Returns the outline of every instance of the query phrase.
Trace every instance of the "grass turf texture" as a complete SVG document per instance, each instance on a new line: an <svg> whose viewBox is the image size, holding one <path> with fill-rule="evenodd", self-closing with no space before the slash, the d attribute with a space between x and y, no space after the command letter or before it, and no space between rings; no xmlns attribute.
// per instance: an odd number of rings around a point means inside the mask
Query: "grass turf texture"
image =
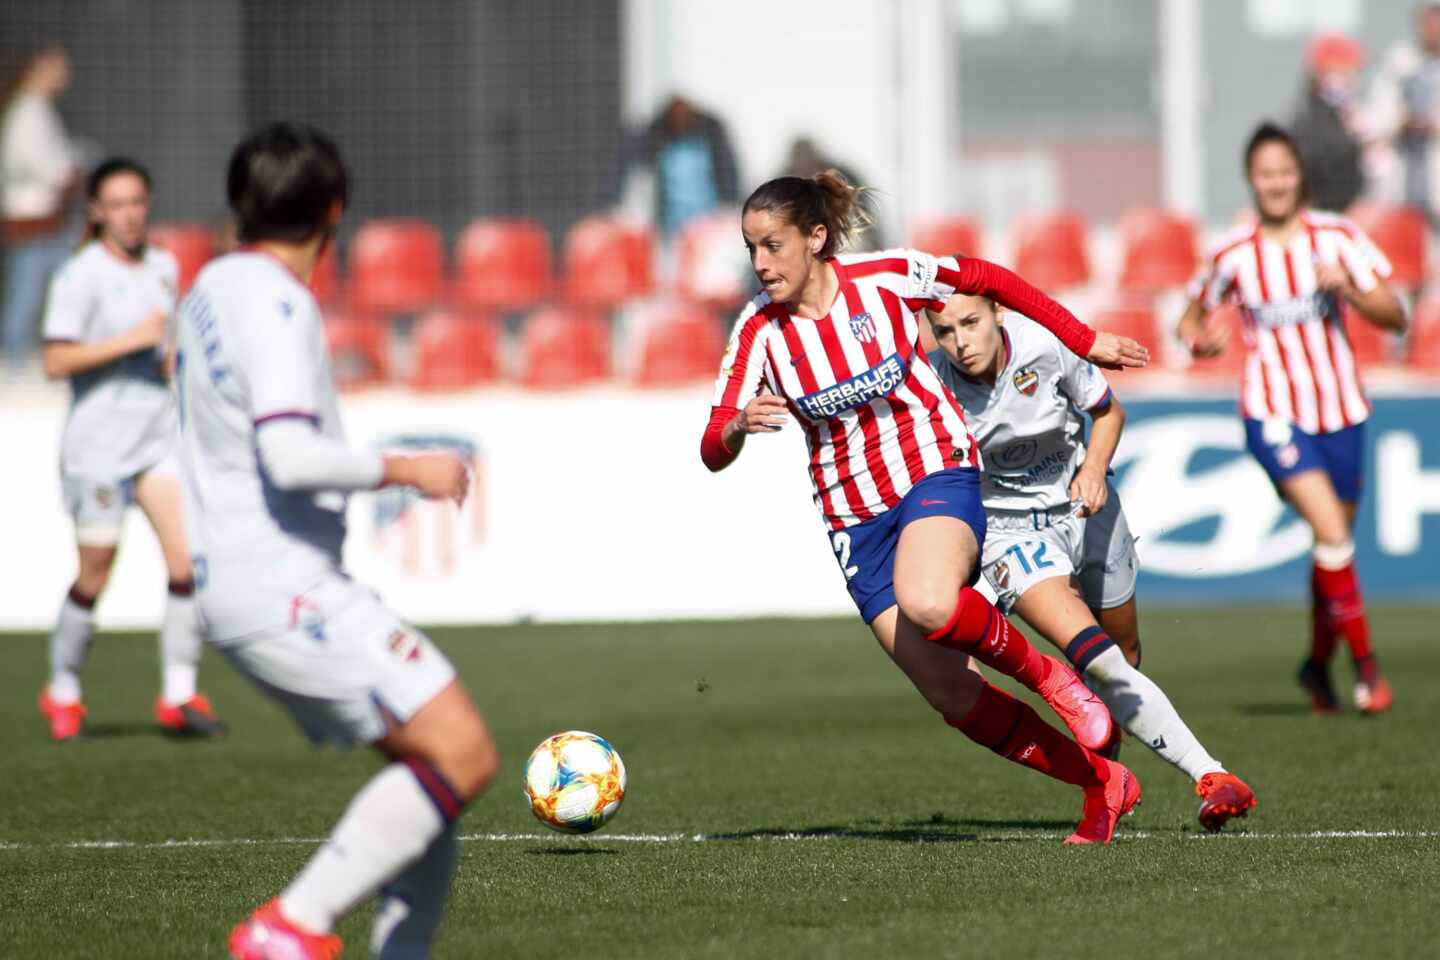
<svg viewBox="0 0 1440 960"><path fill-rule="evenodd" d="M436 956L716 957L1033 956L1417 956L1440 940L1440 810L1433 733L1440 709L1432 668L1435 610L1378 610L1372 615L1380 652L1396 689L1397 709L1386 718L1312 717L1291 677L1309 625L1298 612L1244 610L1229 612L1155 612L1145 618L1146 666L1209 748L1257 787L1260 809L1226 831L1250 837L1205 838L1194 818L1197 802L1187 781L1131 740L1122 755L1144 782L1145 802L1109 849L1061 847L1080 810L1079 793L996 758L942 724L853 620L492 628L435 631L491 720L504 756L501 780L461 821L463 834L543 833L520 798L520 766L536 742L559 729L593 729L618 745L629 767L631 792L618 819L592 838L468 839ZM0 957L186 958L220 956L228 927L283 885L314 847L284 839L323 837L351 795L379 765L367 752L316 751L218 656L208 652L201 680L233 728L225 743L167 742L149 724L157 670L152 637L100 636L86 674L92 740L52 745L32 704L47 669L43 637L1 637L0 712L5 748L0 793ZM207 846L73 848L71 842L193 840L258 841ZM352 957L366 954L369 908L341 925ZM711 841L627 842L606 835L705 834ZM1304 837L1312 831L1403 831L1388 837Z"/></svg>

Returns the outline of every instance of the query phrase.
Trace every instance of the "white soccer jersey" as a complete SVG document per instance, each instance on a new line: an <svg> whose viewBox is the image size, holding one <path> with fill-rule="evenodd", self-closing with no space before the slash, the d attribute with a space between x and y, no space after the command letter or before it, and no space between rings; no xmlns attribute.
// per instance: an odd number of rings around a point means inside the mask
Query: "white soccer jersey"
<svg viewBox="0 0 1440 960"><path fill-rule="evenodd" d="M1092 364L1068 351L1054 335L1026 317L1008 312L1001 328L1007 359L993 386L965 375L939 348L930 354L931 363L965 411L970 430L980 448L984 464L982 495L986 510L1034 510L1069 504L1069 487L1075 472L1085 459L1082 412L1097 409L1108 401L1110 390L1102 373Z"/></svg>
<svg viewBox="0 0 1440 960"><path fill-rule="evenodd" d="M1234 298L1242 308L1247 356L1242 385L1241 410L1245 418L1288 421L1309 434L1334 432L1365 420L1370 412L1345 329L1341 308L1335 298L1317 290L1315 266L1320 263L1343 264L1359 291L1367 292L1391 274L1391 266L1379 248L1352 222L1335 214L1307 211L1300 216L1304 227L1285 247L1263 237L1258 226L1238 229L1225 236L1207 257L1189 292L1211 310L1228 298Z"/></svg>
<svg viewBox="0 0 1440 960"><path fill-rule="evenodd" d="M309 289L279 261L263 253L243 252L225 256L206 266L181 306L179 332L180 461L185 482L187 535L195 558L197 595L212 640L221 644L306 623L311 614L302 595L340 570L347 496L333 491L281 491L268 482L256 448L256 427L274 418L297 417L312 421L323 435L344 440L319 309Z"/></svg>
<svg viewBox="0 0 1440 960"><path fill-rule="evenodd" d="M62 441L62 470L67 476L95 478L109 482L129 479L161 462L173 448L175 440L174 407L162 367L164 347L133 353L101 367L71 376L72 398ZM125 261L108 250L100 241L91 241L70 258L52 278L43 321L43 338L48 341L94 342L109 339L136 326L148 314L159 309L173 318L176 306L178 265L171 253L149 245L140 262Z"/></svg>

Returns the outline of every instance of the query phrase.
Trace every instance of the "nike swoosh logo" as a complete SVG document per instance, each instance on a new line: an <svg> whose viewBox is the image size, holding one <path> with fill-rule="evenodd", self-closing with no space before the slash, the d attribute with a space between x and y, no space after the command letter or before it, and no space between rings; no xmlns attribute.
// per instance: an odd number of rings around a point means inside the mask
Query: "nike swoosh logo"
<svg viewBox="0 0 1440 960"><path fill-rule="evenodd" d="M934 505L943 505L947 503L947 501L942 500L922 499L920 503L921 507L926 507Z"/></svg>

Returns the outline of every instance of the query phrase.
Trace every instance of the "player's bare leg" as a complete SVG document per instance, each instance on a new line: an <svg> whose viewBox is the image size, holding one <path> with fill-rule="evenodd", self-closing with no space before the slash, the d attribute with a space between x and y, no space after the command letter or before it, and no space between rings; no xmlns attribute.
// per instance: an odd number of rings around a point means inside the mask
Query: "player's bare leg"
<svg viewBox="0 0 1440 960"><path fill-rule="evenodd" d="M216 715L208 699L197 690L198 667L202 652L203 639L193 596L194 587L190 559L183 528L183 502L178 476L151 471L141 476L136 484L135 499L156 534L168 574L168 596L160 633L161 693L155 704L155 718L168 733L221 738L227 729Z"/></svg>
<svg viewBox="0 0 1440 960"><path fill-rule="evenodd" d="M1254 793L1243 781L1229 773L1206 750L1190 730L1160 687L1136 668L1082 600L1071 577L1055 577L1035 583L1018 598L1013 610L1041 634L1061 648L1088 684L1108 706L1118 724L1191 779L1202 799L1200 820L1209 829L1217 829L1233 816L1242 816L1255 805ZM1108 620L1130 631L1127 637L1138 652L1137 604L1133 596L1124 603L1110 609Z"/></svg>
<svg viewBox="0 0 1440 960"><path fill-rule="evenodd" d="M1311 527L1315 536L1312 578L1316 611L1316 641L1310 657L1300 666L1299 681L1310 693L1317 712L1330 712L1338 707L1328 673L1328 649L1315 649L1328 643L1333 650L1334 638L1343 637L1350 648L1356 671L1355 704L1362 712L1379 713L1389 709L1394 699L1390 688L1379 669L1370 644L1369 627L1355 567L1352 528L1355 506L1341 501L1328 475L1322 470L1308 470L1280 481L1279 490ZM1321 630L1328 623L1329 637Z"/></svg>
<svg viewBox="0 0 1440 960"><path fill-rule="evenodd" d="M983 596L965 583L978 560L979 546L973 531L962 519L946 516L931 516L910 523L901 531L895 555L894 580L897 602L904 617L923 631L927 640L970 654L982 663L1015 678L1047 701L1082 745L1095 750L1108 742L1113 728L1108 710L1064 663L1043 655Z"/></svg>
<svg viewBox="0 0 1440 960"><path fill-rule="evenodd" d="M81 736L86 711L83 702L80 674L87 659L95 628L94 607L109 578L115 560L118 531L87 531L86 535L105 542L77 544L78 569L75 581L62 604L50 642L51 676L38 701L38 708L49 724L52 738L60 743Z"/></svg>
<svg viewBox="0 0 1440 960"><path fill-rule="evenodd" d="M404 950L429 943L440 917L454 864L453 826L464 808L490 784L498 768L498 754L486 724L461 683L455 679L404 723L392 722L388 733L373 745L392 761L356 795L328 840L281 895L232 932L231 947L237 956L265 955L244 953L263 930L310 940L317 955L330 948L338 955L339 941L329 933L337 920L388 884L404 881L427 900L423 906L413 903L407 916L398 913L402 905L387 897L377 921L372 952L381 957L417 955Z"/></svg>

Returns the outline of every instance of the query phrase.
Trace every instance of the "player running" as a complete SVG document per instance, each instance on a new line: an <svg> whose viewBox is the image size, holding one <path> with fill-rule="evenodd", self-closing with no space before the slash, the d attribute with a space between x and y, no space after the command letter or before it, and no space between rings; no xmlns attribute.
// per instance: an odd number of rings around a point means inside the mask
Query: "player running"
<svg viewBox="0 0 1440 960"><path fill-rule="evenodd" d="M167 733L221 737L226 729L196 685L203 641L192 597L192 572L183 532L181 492L173 455L176 426L169 385L170 321L176 305L178 265L170 253L147 244L151 176L136 162L116 157L99 165L87 181L89 237L52 280L43 322L43 366L48 377L69 377L73 394L61 444L61 476L64 501L74 521L79 571L62 606L50 644L51 678L37 701L55 741L68 741L82 735L85 715L80 677L95 630L94 607L112 572L126 512L132 503L140 506L158 539L168 573L169 593L160 633L161 691L154 708L155 718Z"/></svg>
<svg viewBox="0 0 1440 960"><path fill-rule="evenodd" d="M978 453L962 413L920 351L918 312L960 290L986 294L1040 319L1070 348L1109 365L1142 365L1147 356L1139 344L1088 329L1053 301L1008 271L981 260L933 257L915 250L836 256L866 220L857 189L831 170L812 179L787 177L766 182L751 194L742 211L742 233L763 292L742 312L734 328L700 453L710 470L721 470L737 457L748 434L776 432L792 414L806 434L814 494L852 598L882 646L947 723L1006 758L1083 789L1084 815L1068 843L1109 842L1118 817L1138 803L1141 786L1128 769L1091 751L1107 743L1112 727L1107 709L1064 663L1042 655L973 588L986 529L979 489ZM988 683L970 669L968 655L1014 678L1043 697L1077 736L1078 745L1045 723L1031 708Z"/></svg>
<svg viewBox="0 0 1440 960"><path fill-rule="evenodd" d="M1254 792L1210 755L1188 728L1162 690L1139 670L1140 648L1135 593L1137 569L1134 541L1107 472L1124 424L1125 412L1096 367L1064 349L1052 334L1023 316L1006 317L991 299L956 293L941 312L926 311L939 348L930 354L931 364L963 408L984 462L982 492L988 527L982 554L982 569L1006 615L1012 611L1062 651L1109 708L1117 723L1194 781L1202 802L1198 818L1207 829L1216 830L1255 806ZM1081 410L1093 419L1088 447ZM1112 745L1118 753L1119 728Z"/></svg>
<svg viewBox="0 0 1440 960"><path fill-rule="evenodd" d="M1390 709L1394 697L1373 655L1354 557L1353 526L1363 483L1364 423L1370 413L1343 320L1344 303L1379 328L1400 332L1407 326L1404 307L1385 281L1392 269L1386 258L1354 223L1336 214L1307 210L1307 183L1296 143L1284 129L1266 122L1255 131L1245 149L1244 163L1258 218L1256 225L1233 230L1210 253L1191 288L1192 299L1176 330L1196 357L1215 357L1227 347L1228 331L1206 325L1206 316L1228 298L1241 306L1246 357L1240 404L1248 448L1268 474L1282 498L1294 507L1315 534L1311 586L1313 601L1311 654L1300 666L1299 682L1310 693L1315 711L1328 714L1340 708L1328 670L1339 636L1348 642L1355 664L1354 704L1361 712L1378 713Z"/></svg>
<svg viewBox="0 0 1440 960"><path fill-rule="evenodd" d="M427 497L463 500L469 482L465 465L451 453L388 457L347 445L343 437L318 304L304 284L335 231L348 195L348 175L334 144L312 128L273 124L248 136L232 154L226 187L242 241L254 246L208 264L182 305L179 335L180 448L199 602L212 642L261 689L284 705L313 742L368 743L391 761L359 791L326 842L284 891L234 928L228 941L232 956L246 960L338 958L342 942L331 932L336 920L379 891L371 948L377 958L424 956L440 920L457 859L455 820L496 774L497 754L485 723L446 657L427 637L408 626L340 568L348 491L410 485Z"/></svg>

